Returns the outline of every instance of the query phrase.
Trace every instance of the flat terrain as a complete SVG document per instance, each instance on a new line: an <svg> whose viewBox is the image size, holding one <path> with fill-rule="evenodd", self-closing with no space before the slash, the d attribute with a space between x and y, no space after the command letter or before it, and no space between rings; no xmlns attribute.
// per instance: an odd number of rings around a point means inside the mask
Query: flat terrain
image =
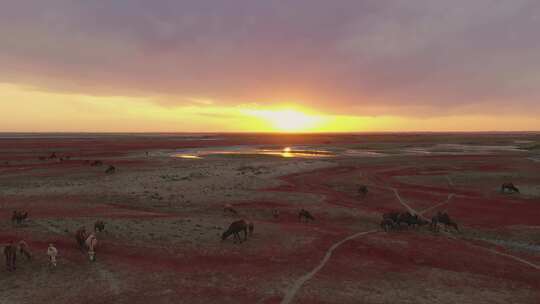
<svg viewBox="0 0 540 304"><path fill-rule="evenodd" d="M540 134L409 134L323 135L231 135L215 134L187 135L61 134L37 135L4 134L0 139L0 242L26 240L35 257L30 263L19 257L15 273L0 268L0 303L103 303L491 303L540 303ZM445 211L459 224L460 232L443 229L438 234L425 227L385 232L379 226L383 212L394 211L413 211L429 219L438 211ZM81 225L91 230L96 219L106 221L106 230L98 234L97 262L91 262L75 243L74 233ZM236 245L231 238L222 242L220 235L232 222L241 218L249 219L255 223L255 233L245 242ZM49 270L45 253L48 243L54 243L60 252L58 268ZM22 226L13 225L10 220L13 210L29 211L29 220ZM499 190L503 182L512 182L522 191L518 194L502 194ZM298 211L303 208L311 212L316 221L305 223L298 220ZM257 154L256 149L278 151L291 146L291 153ZM224 204L231 204L240 214L223 213ZM369 192L364 196L357 192L360 184L367 185ZM104 172L110 164L117 168L113 175ZM90 166L94 160L101 160L104 166ZM280 210L280 218L273 218L272 211ZM178 153L194 158L172 157ZM211 148L228 153L210 153ZM205 148L206 154L196 154Z"/></svg>

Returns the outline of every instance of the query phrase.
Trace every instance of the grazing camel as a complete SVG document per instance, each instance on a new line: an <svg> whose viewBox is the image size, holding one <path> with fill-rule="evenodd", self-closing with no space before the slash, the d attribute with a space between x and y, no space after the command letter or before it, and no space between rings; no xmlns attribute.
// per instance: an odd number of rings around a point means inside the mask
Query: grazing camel
<svg viewBox="0 0 540 304"><path fill-rule="evenodd" d="M501 193L510 193L508 194L516 193L520 193L520 190L512 183L503 183L501 186Z"/></svg>
<svg viewBox="0 0 540 304"><path fill-rule="evenodd" d="M280 214L280 211L278 209L274 209L272 213L274 218L276 219L279 218Z"/></svg>
<svg viewBox="0 0 540 304"><path fill-rule="evenodd" d="M226 213L228 212L234 214L234 215L238 215L238 213L236 209L235 210L231 204L226 204L225 203L223 212Z"/></svg>
<svg viewBox="0 0 540 304"><path fill-rule="evenodd" d="M87 240L88 235L86 231L86 229L83 225L83 227L80 227L76 232L75 236L77 243L82 251L84 248L86 238Z"/></svg>
<svg viewBox="0 0 540 304"><path fill-rule="evenodd" d="M54 268L57 266L57 260L56 258L58 254L58 251L55 246L52 243L48 245L47 254L49 258L49 263L50 261L49 267Z"/></svg>
<svg viewBox="0 0 540 304"><path fill-rule="evenodd" d="M301 209L298 215L299 220L302 221L304 219L307 223L309 220L314 221L315 219L311 214L310 212L304 209Z"/></svg>
<svg viewBox="0 0 540 304"><path fill-rule="evenodd" d="M32 255L29 249L29 247L27 243L23 240L20 240L18 244L18 250L21 255L25 256L26 260L28 261L32 259Z"/></svg>
<svg viewBox="0 0 540 304"><path fill-rule="evenodd" d="M446 229L450 226L451 227L452 227L457 231L459 231L457 223L451 220L449 216L446 212L442 213L439 211L432 219L431 224L430 226L433 231L438 232L438 223L440 223L444 224Z"/></svg>
<svg viewBox="0 0 540 304"><path fill-rule="evenodd" d="M49 159L56 159L57 157L56 153L54 151L49 157Z"/></svg>
<svg viewBox="0 0 540 304"><path fill-rule="evenodd" d="M358 191L359 194L363 196L366 196L368 193L368 189L366 185L360 185Z"/></svg>
<svg viewBox="0 0 540 304"><path fill-rule="evenodd" d="M14 246L13 241L10 241L4 248L4 252L6 263L7 270L11 272L16 270L16 257L17 249L15 245Z"/></svg>
<svg viewBox="0 0 540 304"><path fill-rule="evenodd" d="M114 166L110 165L109 166L105 171L106 174L114 174L116 172L116 168Z"/></svg>
<svg viewBox="0 0 540 304"><path fill-rule="evenodd" d="M247 239L248 234L248 230L250 231L250 235L253 231L253 224L248 221L242 219L237 221L233 222L226 231L222 234L221 238L222 240L226 240L231 234L234 236L234 243L238 242L242 242L240 235L240 232L244 232L244 241L248 240Z"/></svg>
<svg viewBox="0 0 540 304"><path fill-rule="evenodd" d="M99 220L95 222L94 227L94 232L101 232L105 230L105 222L100 220Z"/></svg>
<svg viewBox="0 0 540 304"><path fill-rule="evenodd" d="M88 253L90 261L94 262L96 259L96 254L95 250L97 247L98 241L95 235L96 234L91 233L86 240L85 244L88 250Z"/></svg>

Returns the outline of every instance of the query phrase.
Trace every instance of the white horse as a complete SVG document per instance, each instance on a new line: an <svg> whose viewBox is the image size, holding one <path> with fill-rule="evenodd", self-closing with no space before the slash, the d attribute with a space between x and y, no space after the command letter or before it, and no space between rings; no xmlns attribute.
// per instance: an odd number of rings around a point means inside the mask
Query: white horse
<svg viewBox="0 0 540 304"><path fill-rule="evenodd" d="M56 258L58 254L58 250L56 249L52 243L48 245L47 253L48 257L49 255L50 267L55 268L57 264L57 262Z"/></svg>
<svg viewBox="0 0 540 304"><path fill-rule="evenodd" d="M88 250L88 253L90 261L95 261L96 259L96 255L95 250L97 247L98 241L94 233L91 233L88 237L85 243Z"/></svg>

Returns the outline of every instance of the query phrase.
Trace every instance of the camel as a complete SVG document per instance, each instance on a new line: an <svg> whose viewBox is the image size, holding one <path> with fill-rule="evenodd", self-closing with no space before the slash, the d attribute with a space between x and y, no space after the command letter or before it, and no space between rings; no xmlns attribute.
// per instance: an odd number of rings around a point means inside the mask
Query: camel
<svg viewBox="0 0 540 304"><path fill-rule="evenodd" d="M110 165L109 166L105 171L106 174L114 174L116 172L116 168L114 166Z"/></svg>
<svg viewBox="0 0 540 304"><path fill-rule="evenodd" d="M501 193L510 193L508 194L516 193L520 193L520 190L512 183L503 183L501 186Z"/></svg>
<svg viewBox="0 0 540 304"><path fill-rule="evenodd" d="M98 242L98 241L94 233L91 233L88 237L85 242L86 248L88 249L88 253L90 261L95 262L96 258L96 254L95 249L97 248Z"/></svg>
<svg viewBox="0 0 540 304"><path fill-rule="evenodd" d="M276 219L279 218L280 214L280 211L278 209L274 209L272 213L274 218Z"/></svg>
<svg viewBox="0 0 540 304"><path fill-rule="evenodd" d="M247 241L248 233L249 230L250 236L253 232L253 228L254 229L253 223L250 222L246 220L242 219L234 222L229 226L228 230L227 230L222 234L221 238L223 241L227 239L231 234L234 236L234 243L238 242L242 242L240 235L240 232L244 232L244 241Z"/></svg>
<svg viewBox="0 0 540 304"><path fill-rule="evenodd" d="M56 159L57 157L56 153L54 151L49 157L49 159Z"/></svg>
<svg viewBox="0 0 540 304"><path fill-rule="evenodd" d="M307 223L310 220L314 221L315 219L311 214L311 213L304 209L301 209L298 215L299 220L302 221L303 218Z"/></svg>
<svg viewBox="0 0 540 304"><path fill-rule="evenodd" d="M234 215L238 215L238 213L236 209L235 210L231 204L226 204L225 203L223 212L226 213L228 212L234 214Z"/></svg>
<svg viewBox="0 0 540 304"><path fill-rule="evenodd" d="M25 256L26 260L28 261L32 259L32 255L29 249L29 247L27 243L23 240L20 240L18 244L18 250L21 255Z"/></svg>
<svg viewBox="0 0 540 304"><path fill-rule="evenodd" d="M83 226L84 227L80 227L76 232L75 236L77 243L81 249L81 250L84 249L85 241L86 240L88 236L86 230L87 229Z"/></svg>
<svg viewBox="0 0 540 304"><path fill-rule="evenodd" d="M438 230L438 223L440 223L444 224L446 229L450 226L451 227L452 227L457 231L459 231L457 223L451 220L449 216L446 212L442 213L439 211L432 219L431 224L430 226L433 231L437 232Z"/></svg>
<svg viewBox="0 0 540 304"><path fill-rule="evenodd" d="M366 185L360 185L358 191L359 194L363 196L366 196L368 193L368 189Z"/></svg>
<svg viewBox="0 0 540 304"><path fill-rule="evenodd" d="M58 251L55 246L52 243L48 245L47 254L49 258L49 263L50 261L49 267L54 268L57 266L57 262L56 258L58 254Z"/></svg>
<svg viewBox="0 0 540 304"><path fill-rule="evenodd" d="M12 222L17 224L20 225L25 221L28 219L28 212L25 212L13 211L12 218L11 217Z"/></svg>
<svg viewBox="0 0 540 304"><path fill-rule="evenodd" d="M13 241L10 241L4 248L4 253L6 261L6 266L8 271L15 271L16 269L16 259L17 249L15 245L14 246Z"/></svg>
<svg viewBox="0 0 540 304"><path fill-rule="evenodd" d="M105 222L100 220L99 220L95 222L94 227L94 232L101 232L105 230Z"/></svg>

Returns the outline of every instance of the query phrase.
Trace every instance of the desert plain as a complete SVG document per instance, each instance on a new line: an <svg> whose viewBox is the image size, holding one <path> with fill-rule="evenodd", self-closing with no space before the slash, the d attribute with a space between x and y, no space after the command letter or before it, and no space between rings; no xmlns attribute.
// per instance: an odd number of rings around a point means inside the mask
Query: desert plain
<svg viewBox="0 0 540 304"><path fill-rule="evenodd" d="M18 255L16 272L0 268L0 303L134 303L499 303L540 303L540 133L447 133L397 134L2 134L0 141L0 243L27 241L34 257L29 261ZM403 227L386 232L380 226L382 214L393 211L408 211L429 220L439 211L448 213L459 226L459 231L442 227L437 233L427 226L411 228ZM99 244L95 263L75 243L74 233L81 225L92 231L96 220L105 221L105 231L97 233ZM223 241L220 234L239 218L254 222L254 232L245 242L235 243L232 238ZM46 249L51 242L59 251L57 268L49 268ZM29 218L21 225L11 222L13 210L28 211ZM504 182L513 182L521 192L510 194L501 193L500 188ZM300 209L308 210L316 220L306 222L298 219ZM110 164L117 169L112 175L104 173ZM223 212L229 203L238 213ZM368 188L367 195L358 191L363 184ZM98 159L103 165L91 166Z"/></svg>

